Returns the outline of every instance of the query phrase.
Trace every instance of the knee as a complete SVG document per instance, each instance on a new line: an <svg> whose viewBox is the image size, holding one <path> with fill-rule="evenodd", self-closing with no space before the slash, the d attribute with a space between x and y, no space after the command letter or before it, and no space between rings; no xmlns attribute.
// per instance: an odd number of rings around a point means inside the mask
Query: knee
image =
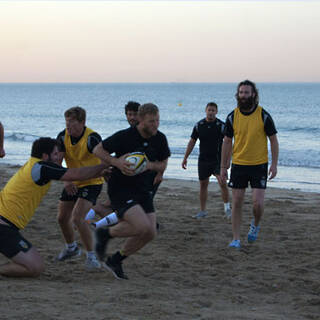
<svg viewBox="0 0 320 320"><path fill-rule="evenodd" d="M141 230L140 234L142 238L146 240L147 241L151 241L155 238L156 234L156 230L150 226L144 226Z"/></svg>
<svg viewBox="0 0 320 320"><path fill-rule="evenodd" d="M32 277L39 277L45 270L45 266L43 262L38 262L38 263L27 266L27 268L29 272L29 276Z"/></svg>
<svg viewBox="0 0 320 320"><path fill-rule="evenodd" d="M61 214L58 215L58 220L57 218L59 225L64 225L68 223L69 221L69 216Z"/></svg>
<svg viewBox="0 0 320 320"><path fill-rule="evenodd" d="M74 213L73 214L71 219L72 223L76 226L78 226L85 220L81 218L78 214Z"/></svg>
<svg viewBox="0 0 320 320"><path fill-rule="evenodd" d="M258 200L254 200L256 201L253 201L253 210L258 213L259 211L260 213L263 209L263 202Z"/></svg>

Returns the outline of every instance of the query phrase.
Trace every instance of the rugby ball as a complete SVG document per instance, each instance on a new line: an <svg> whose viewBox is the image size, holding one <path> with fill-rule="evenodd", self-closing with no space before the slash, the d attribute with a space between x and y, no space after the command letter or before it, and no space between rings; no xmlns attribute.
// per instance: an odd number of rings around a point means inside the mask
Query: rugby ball
<svg viewBox="0 0 320 320"><path fill-rule="evenodd" d="M144 171L147 164L147 158L145 154L141 152L132 152L124 159L132 164L129 166L133 169L135 169L135 175L137 175L143 172Z"/></svg>

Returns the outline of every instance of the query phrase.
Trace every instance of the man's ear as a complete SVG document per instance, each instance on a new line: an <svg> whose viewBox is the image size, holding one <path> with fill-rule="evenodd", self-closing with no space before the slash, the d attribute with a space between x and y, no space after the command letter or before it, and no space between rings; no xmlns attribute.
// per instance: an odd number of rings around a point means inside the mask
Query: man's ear
<svg viewBox="0 0 320 320"><path fill-rule="evenodd" d="M49 155L45 153L42 153L42 160L44 161L48 161L49 157Z"/></svg>

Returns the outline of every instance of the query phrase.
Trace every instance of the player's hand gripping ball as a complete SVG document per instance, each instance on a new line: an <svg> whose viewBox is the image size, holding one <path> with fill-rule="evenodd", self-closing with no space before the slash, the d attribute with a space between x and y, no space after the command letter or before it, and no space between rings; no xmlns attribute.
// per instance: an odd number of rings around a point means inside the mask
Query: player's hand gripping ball
<svg viewBox="0 0 320 320"><path fill-rule="evenodd" d="M129 166L136 171L134 175L137 175L145 171L145 170L147 163L147 158L145 154L141 152L132 152L124 159L132 164Z"/></svg>

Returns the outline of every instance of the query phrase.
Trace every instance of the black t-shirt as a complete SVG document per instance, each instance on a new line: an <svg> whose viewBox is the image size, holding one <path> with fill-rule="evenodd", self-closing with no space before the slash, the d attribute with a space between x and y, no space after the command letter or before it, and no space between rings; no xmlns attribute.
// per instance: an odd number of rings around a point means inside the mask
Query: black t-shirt
<svg viewBox="0 0 320 320"><path fill-rule="evenodd" d="M191 136L192 139L197 140L199 137L200 144L199 161L205 161L217 163L220 163L221 155L221 148L223 140L224 122L217 118L216 117L215 121L209 122L205 118L196 123L193 129Z"/></svg>
<svg viewBox="0 0 320 320"><path fill-rule="evenodd" d="M101 136L97 133L96 132L92 132L92 133L88 135L87 147L89 152L92 153L93 150L95 146L99 144L102 140ZM58 148L60 152L66 152L65 146L64 144L65 134L66 129L65 129L59 133L56 139L58 140ZM77 137L70 136L71 140L71 144L74 145L81 139L85 131L86 127L85 127L81 136L76 138Z"/></svg>
<svg viewBox="0 0 320 320"><path fill-rule="evenodd" d="M62 176L66 173L68 169L60 166L52 162L42 161L38 161L40 162L35 163L33 167L32 166L31 174L33 181L38 185L42 186L50 182L50 180L60 180Z"/></svg>
<svg viewBox="0 0 320 320"><path fill-rule="evenodd" d="M103 148L111 154L114 153L117 158L127 153L136 152L144 152L150 161L162 161L167 159L171 155L166 136L159 131L153 136L148 139L143 138L136 127L131 127L124 130L119 131L102 141ZM116 190L122 191L123 190L131 191L135 193L150 191L153 189L154 172L148 170L141 174L134 176L127 176L121 173L120 169L114 168L111 177L108 181L109 192L116 192Z"/></svg>

